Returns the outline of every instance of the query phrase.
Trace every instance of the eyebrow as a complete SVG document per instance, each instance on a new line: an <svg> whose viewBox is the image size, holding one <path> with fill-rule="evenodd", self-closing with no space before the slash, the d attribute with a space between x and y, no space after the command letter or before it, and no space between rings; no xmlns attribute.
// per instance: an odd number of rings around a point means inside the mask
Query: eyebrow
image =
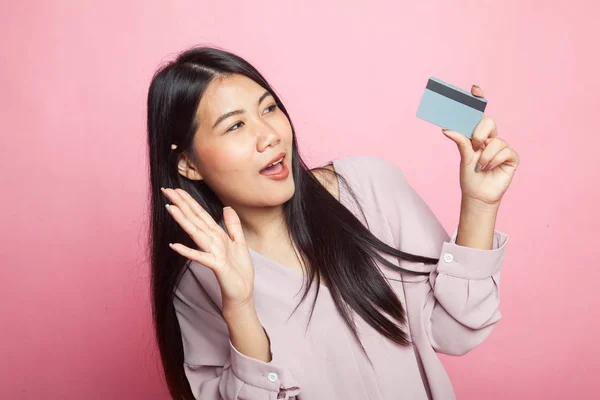
<svg viewBox="0 0 600 400"><path fill-rule="evenodd" d="M243 114L245 111L241 109L237 109L239 110L234 110L226 113L222 115L217 119L212 128L213 129L221 122L227 118L228 118L234 115ZM260 105L263 100L272 94L268 91L265 91L258 100L257 105Z"/></svg>

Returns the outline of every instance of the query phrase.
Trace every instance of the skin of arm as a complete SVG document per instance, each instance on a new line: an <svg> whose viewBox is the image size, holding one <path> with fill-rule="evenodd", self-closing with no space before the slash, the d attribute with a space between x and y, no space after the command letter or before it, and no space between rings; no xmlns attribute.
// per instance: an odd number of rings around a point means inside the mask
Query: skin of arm
<svg viewBox="0 0 600 400"><path fill-rule="evenodd" d="M491 250L493 247L493 242L496 220L500 204L485 204L463 198L461 202L461 210L456 241L456 244L464 247L468 247L486 250Z"/></svg>
<svg viewBox="0 0 600 400"><path fill-rule="evenodd" d="M259 320L254 304L250 303L240 308L223 310L223 315L229 330L230 338L232 343L237 350L245 356L265 362L271 362L270 344L262 325Z"/></svg>

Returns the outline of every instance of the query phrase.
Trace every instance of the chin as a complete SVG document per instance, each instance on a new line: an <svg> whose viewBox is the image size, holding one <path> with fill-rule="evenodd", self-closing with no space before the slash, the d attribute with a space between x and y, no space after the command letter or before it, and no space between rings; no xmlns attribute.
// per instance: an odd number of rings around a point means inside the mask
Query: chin
<svg viewBox="0 0 600 400"><path fill-rule="evenodd" d="M295 186L293 180L289 179L291 180L277 190L272 191L264 196L263 201L268 202L268 206L278 206L284 204L292 198L295 192Z"/></svg>

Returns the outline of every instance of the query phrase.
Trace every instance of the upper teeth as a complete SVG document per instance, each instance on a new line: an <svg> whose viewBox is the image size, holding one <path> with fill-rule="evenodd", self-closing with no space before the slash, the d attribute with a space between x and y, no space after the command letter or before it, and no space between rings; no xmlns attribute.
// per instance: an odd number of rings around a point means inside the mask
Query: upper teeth
<svg viewBox="0 0 600 400"><path fill-rule="evenodd" d="M283 160L283 156L282 158L273 163L269 165L269 167L274 165L282 161Z"/></svg>

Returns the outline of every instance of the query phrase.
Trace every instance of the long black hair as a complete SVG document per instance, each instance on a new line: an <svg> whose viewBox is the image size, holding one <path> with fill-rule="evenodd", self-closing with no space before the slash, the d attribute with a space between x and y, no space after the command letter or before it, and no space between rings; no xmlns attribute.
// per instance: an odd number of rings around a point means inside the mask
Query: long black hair
<svg viewBox="0 0 600 400"><path fill-rule="evenodd" d="M195 47L179 54L176 59L160 67L151 80L147 102L147 120L151 210L149 246L151 265L151 296L154 327L163 368L170 393L174 399L194 399L183 368L184 357L181 334L173 303L174 292L183 273L190 261L169 248L168 243L178 242L192 248L198 248L190 237L169 214L165 207L167 200L160 190L161 187L180 188L187 192L225 229L222 211L224 205L204 181L189 180L178 172L177 159L183 154L194 160L191 144L198 126L195 116L201 98L212 78L240 74L250 78L272 94L278 106L291 122L291 118L275 92L261 74L250 64L239 56L215 47ZM366 226L322 185L300 157L296 135L292 124L293 137L291 171L295 184L295 194L283 205L290 237L298 249L300 257L306 266L304 294L297 307L305 300L313 282L320 283L321 277L328 286L336 306L364 352L352 316L352 309L370 325L384 336L402 346L410 345L406 328L406 311L376 264L377 260L393 269L405 271L385 259L379 252L407 260L431 264L437 263L438 259L408 254L387 245L372 234ZM348 190L356 202L356 197L343 176L322 167L325 173L331 173ZM171 144L177 144L176 150L171 150ZM317 286L315 301L319 291Z"/></svg>

